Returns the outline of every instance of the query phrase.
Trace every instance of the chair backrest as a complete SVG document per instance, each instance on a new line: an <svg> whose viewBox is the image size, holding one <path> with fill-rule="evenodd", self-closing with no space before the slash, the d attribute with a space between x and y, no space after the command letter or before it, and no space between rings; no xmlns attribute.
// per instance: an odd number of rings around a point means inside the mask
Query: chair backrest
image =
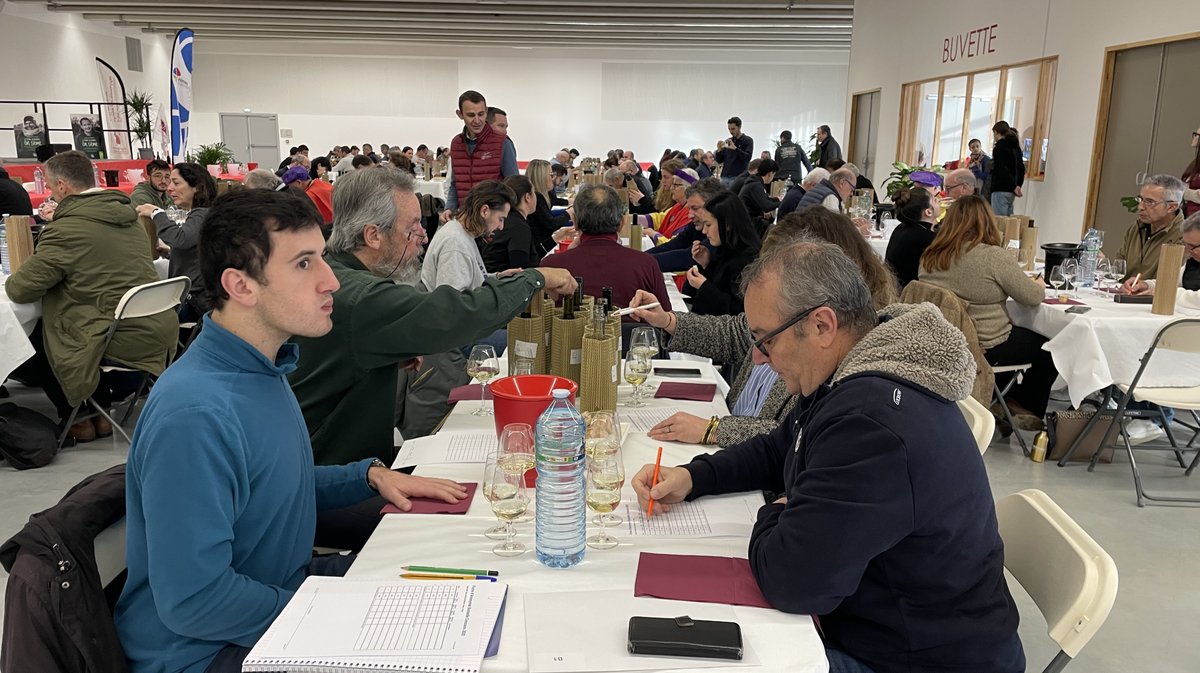
<svg viewBox="0 0 1200 673"><path fill-rule="evenodd" d="M968 312L966 303L952 291L930 283L915 280L908 283L901 294L900 302L908 304L933 303L948 321L963 333L977 367L977 371L972 391L972 397L986 405L991 399L995 377L980 344L973 319Z"/></svg>
<svg viewBox="0 0 1200 673"><path fill-rule="evenodd" d="M1118 584L1117 568L1111 557L1091 537L1041 490L1028 489L1002 498L996 505L999 530L1005 546L1005 566L1037 604L1047 623L1049 634L1067 656L1074 658L1105 622L1114 602Z"/></svg>
<svg viewBox="0 0 1200 673"><path fill-rule="evenodd" d="M120 573L126 569L126 520L124 517L99 533L94 539L94 548L98 574L101 587L107 587Z"/></svg>
<svg viewBox="0 0 1200 673"><path fill-rule="evenodd" d="M181 303L190 290L190 280L186 275L149 283L133 287L124 294L116 307L114 316L117 321L154 315L172 309Z"/></svg>
<svg viewBox="0 0 1200 673"><path fill-rule="evenodd" d="M985 406L971 396L957 402L958 406L973 434L981 455L985 452L990 444L995 428L995 418Z"/></svg>
<svg viewBox="0 0 1200 673"><path fill-rule="evenodd" d="M1156 338L1157 348L1186 353L1200 353L1200 319L1194 318L1186 318L1173 321L1161 328Z"/></svg>

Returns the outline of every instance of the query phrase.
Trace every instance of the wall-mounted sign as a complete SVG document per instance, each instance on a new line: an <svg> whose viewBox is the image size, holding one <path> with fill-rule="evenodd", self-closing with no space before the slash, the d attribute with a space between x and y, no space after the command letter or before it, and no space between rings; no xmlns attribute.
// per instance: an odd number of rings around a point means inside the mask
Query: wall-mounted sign
<svg viewBox="0 0 1200 673"><path fill-rule="evenodd" d="M948 37L943 39L943 47L942 62L945 63L968 59L995 52L995 41L997 37L998 23Z"/></svg>

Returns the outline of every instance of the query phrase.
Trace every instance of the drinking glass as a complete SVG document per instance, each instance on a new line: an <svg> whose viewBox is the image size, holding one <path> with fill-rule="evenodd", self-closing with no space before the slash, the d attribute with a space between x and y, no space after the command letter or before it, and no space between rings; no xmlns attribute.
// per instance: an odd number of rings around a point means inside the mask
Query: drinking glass
<svg viewBox="0 0 1200 673"><path fill-rule="evenodd" d="M617 415L614 411L600 410L582 414L585 425L585 454L590 459L594 457L604 457L620 450L621 443L621 433Z"/></svg>
<svg viewBox="0 0 1200 673"><path fill-rule="evenodd" d="M1023 271L1030 279L1034 278L1039 274L1035 269L1034 251L1026 249L1018 249L1017 256L1017 260Z"/></svg>
<svg viewBox="0 0 1200 673"><path fill-rule="evenodd" d="M1113 282L1114 288L1118 287L1118 284L1124 280L1127 272L1127 263L1125 259L1108 258L1110 277Z"/></svg>
<svg viewBox="0 0 1200 673"><path fill-rule="evenodd" d="M1110 261L1106 258L1098 261L1096 266L1094 288L1096 292L1103 295L1107 293L1106 285L1109 281L1111 276Z"/></svg>
<svg viewBox="0 0 1200 673"><path fill-rule="evenodd" d="M513 521L527 511L529 502L523 474L514 474L503 468L498 460L494 462L489 462L485 468L484 489L493 511L497 518L504 523L505 537L504 541L494 546L492 550L494 554L505 557L521 555L526 549L525 545L514 541ZM495 454L499 459L500 453Z"/></svg>
<svg viewBox="0 0 1200 673"><path fill-rule="evenodd" d="M1053 269L1050 275L1047 279L1048 283L1054 288L1055 292L1056 301L1061 303L1062 299L1060 293L1060 289L1065 285L1066 280L1063 274L1062 263Z"/></svg>
<svg viewBox="0 0 1200 673"><path fill-rule="evenodd" d="M535 465L534 432L531 426L526 423L510 423L505 426L499 437L499 464L501 468L512 474L524 477ZM532 517L527 513L514 520L518 523L528 522Z"/></svg>
<svg viewBox="0 0 1200 673"><path fill-rule="evenodd" d="M480 344L473 347L468 358L467 371L468 375L481 384L480 407L471 415L482 416L490 416L493 412L485 406L485 395L487 382L499 373L499 364L494 348L489 345Z"/></svg>
<svg viewBox="0 0 1200 673"><path fill-rule="evenodd" d="M510 374L514 376L523 375L533 375L534 360L530 358L524 358L518 357L515 362L514 369Z"/></svg>
<svg viewBox="0 0 1200 673"><path fill-rule="evenodd" d="M500 465L500 455L498 449L493 449L489 453L485 463L483 485L483 494L490 504L493 499L492 491L489 480L489 474ZM503 523L499 522L497 524L486 529L483 533L485 537L494 540L504 540L507 536L507 532Z"/></svg>
<svg viewBox="0 0 1200 673"><path fill-rule="evenodd" d="M658 332L657 328L649 326L640 326L634 328L631 334L630 347L630 351L637 350L639 354L648 359L652 359L658 355L659 351L659 347Z"/></svg>
<svg viewBox="0 0 1200 673"><path fill-rule="evenodd" d="M621 492L625 477L622 459L619 450L603 457L589 458L587 462L586 501L589 508L600 515L598 520L594 520L600 527L598 534L587 537L586 545L598 549L609 549L618 545L618 540L607 533L606 527L620 525L621 519L610 514L621 502Z"/></svg>
<svg viewBox="0 0 1200 673"><path fill-rule="evenodd" d="M633 398L622 406L630 407L642 407L647 405L642 398L641 389L651 371L651 360L640 353L631 348L626 356L623 369L625 382L634 385Z"/></svg>
<svg viewBox="0 0 1200 673"><path fill-rule="evenodd" d="M1062 262L1059 267L1062 271L1062 276L1066 286L1064 287L1071 296L1075 296L1074 289L1074 282L1078 274L1078 263L1073 259L1067 259Z"/></svg>

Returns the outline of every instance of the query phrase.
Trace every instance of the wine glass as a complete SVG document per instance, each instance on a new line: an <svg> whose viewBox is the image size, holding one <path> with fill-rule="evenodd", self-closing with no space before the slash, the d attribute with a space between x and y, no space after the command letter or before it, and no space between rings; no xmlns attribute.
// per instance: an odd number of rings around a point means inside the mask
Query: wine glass
<svg viewBox="0 0 1200 673"><path fill-rule="evenodd" d="M1064 288L1070 295L1074 296L1074 281L1077 277L1078 273L1078 263L1073 259L1067 259L1062 262L1059 267L1062 271L1062 275L1065 284Z"/></svg>
<svg viewBox="0 0 1200 673"><path fill-rule="evenodd" d="M1127 268L1127 263L1125 259L1108 258L1108 267L1110 275L1110 279L1113 283L1114 288L1118 287L1120 282L1125 279Z"/></svg>
<svg viewBox="0 0 1200 673"><path fill-rule="evenodd" d="M630 351L636 351L647 359L652 359L658 355L659 351L659 347L658 332L657 328L650 326L640 326L634 328L631 334L630 343Z"/></svg>
<svg viewBox="0 0 1200 673"><path fill-rule="evenodd" d="M491 345L481 344L473 346L468 359L467 370L468 375L481 383L480 406L472 415L481 416L487 416L492 415L492 411L486 408L485 401L485 395L487 382L499 373L499 363L494 349Z"/></svg>
<svg viewBox="0 0 1200 673"><path fill-rule="evenodd" d="M1110 279L1111 276L1110 263L1108 259L1102 259L1097 261L1095 272L1094 290L1101 295L1107 293L1106 284Z"/></svg>
<svg viewBox="0 0 1200 673"><path fill-rule="evenodd" d="M1060 289L1065 285L1066 281L1063 272L1062 264L1056 265L1047 279L1048 283L1055 289L1056 302L1062 303L1062 299L1060 293Z"/></svg>
<svg viewBox="0 0 1200 673"><path fill-rule="evenodd" d="M530 358L518 357L515 362L514 369L510 374L514 376L525 375L533 375L534 360Z"/></svg>
<svg viewBox="0 0 1200 673"><path fill-rule="evenodd" d="M504 523L505 539L492 548L494 554L505 557L521 555L526 550L525 545L514 541L513 521L527 511L529 502L523 474L514 474L505 469L498 461L489 463L485 468L484 489L493 511L497 518Z"/></svg>
<svg viewBox="0 0 1200 673"><path fill-rule="evenodd" d="M511 474L523 476L535 467L534 431L528 423L510 423L505 426L499 437L499 466ZM529 512L514 521L520 523L530 521Z"/></svg>
<svg viewBox="0 0 1200 673"><path fill-rule="evenodd" d="M631 348L626 355L624 366L624 380L634 386L632 400L626 402L624 406L631 407L642 407L646 405L641 396L641 388L649 376L651 369L651 360L640 353Z"/></svg>
<svg viewBox="0 0 1200 673"><path fill-rule="evenodd" d="M615 452L601 457L588 458L587 464L586 501L589 508L600 515L596 522L600 527L599 533L586 539L586 545L598 549L609 549L618 545L618 539L608 535L606 528L620 524L621 520L611 514L621 501L621 492L625 478L622 458L618 447Z"/></svg>
<svg viewBox="0 0 1200 673"><path fill-rule="evenodd" d="M499 451L494 449L489 452L485 463L483 485L483 494L490 504L493 499L493 495L491 485L489 478L493 470L497 468L500 464L501 455ZM483 533L485 537L494 540L504 540L507 536L506 526L499 522L497 524L486 529Z"/></svg>
<svg viewBox="0 0 1200 673"><path fill-rule="evenodd" d="M1032 278L1036 277L1037 273L1035 267L1034 251L1027 249L1018 249L1017 258L1019 264L1023 271L1028 277Z"/></svg>

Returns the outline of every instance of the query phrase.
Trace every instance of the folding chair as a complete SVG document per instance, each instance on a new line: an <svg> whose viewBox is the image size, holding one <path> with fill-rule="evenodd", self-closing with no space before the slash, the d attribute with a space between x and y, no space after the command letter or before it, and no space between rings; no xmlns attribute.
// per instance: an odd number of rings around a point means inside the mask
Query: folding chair
<svg viewBox="0 0 1200 673"><path fill-rule="evenodd" d="M1111 415L1111 421L1099 448L1089 464L1088 470L1093 471L1101 453L1113 440L1114 432L1118 431L1128 455L1134 478L1138 507L1145 507L1145 501L1195 503L1200 503L1200 498L1169 497L1149 494L1144 490L1129 438L1123 422L1130 418L1157 418L1162 424L1170 446L1137 446L1139 450L1172 451L1181 467L1186 467L1185 476L1190 476L1200 461L1200 450L1189 465L1185 462L1181 451L1193 448L1200 430L1200 385L1185 387L1159 387L1139 386L1140 381L1155 352L1159 349L1200 356L1200 318L1186 318L1173 321L1161 327L1142 359L1139 369L1129 384L1118 384L1119 399L1115 397L1111 388L1107 391L1099 409L1060 461L1059 466L1065 465L1084 437L1102 416ZM1168 407L1189 412L1196 426L1176 420L1179 424L1192 430L1194 434L1188 444L1181 447L1175 438L1171 425L1163 409ZM1156 404L1158 409L1148 410L1128 409L1130 400ZM1110 400L1116 402L1115 412L1108 409Z"/></svg>
<svg viewBox="0 0 1200 673"><path fill-rule="evenodd" d="M1031 453L1020 430L1016 425L1013 417L1005 399L1013 386L1019 383L1025 371L1032 367L1032 363L1022 363L1022 364L999 366L992 366L992 374L1000 374L1011 373L1012 375L1002 389L996 380L993 380L993 402L1000 407L1006 420L1016 436L1019 444L1027 458Z"/></svg>
<svg viewBox="0 0 1200 673"><path fill-rule="evenodd" d="M114 312L114 319L106 333L102 352L106 352L122 320L152 316L176 308L190 290L190 280L186 275L132 287L123 295ZM119 423L91 396L82 404L74 409L65 422L58 443L61 448L75 419L83 407L89 404L96 413L86 418L96 415L103 416L130 443L130 436L121 425L130 417L150 378L149 374L132 368L103 364L99 367L102 373L115 372L137 372L142 374L142 379L137 391L131 398Z"/></svg>
<svg viewBox="0 0 1200 673"><path fill-rule="evenodd" d="M995 418L988 409L971 396L957 402L958 406L973 434L981 455L985 452L990 444L995 428Z"/></svg>
<svg viewBox="0 0 1200 673"><path fill-rule="evenodd" d="M1061 649L1046 667L1043 673L1057 673L1075 658L1105 622L1112 608L1118 588L1118 573L1114 561L1091 537L1041 490L1028 489L1002 498L996 505L999 530L1005 546L1004 560L1006 568L1033 599L1047 622L1049 636Z"/></svg>

